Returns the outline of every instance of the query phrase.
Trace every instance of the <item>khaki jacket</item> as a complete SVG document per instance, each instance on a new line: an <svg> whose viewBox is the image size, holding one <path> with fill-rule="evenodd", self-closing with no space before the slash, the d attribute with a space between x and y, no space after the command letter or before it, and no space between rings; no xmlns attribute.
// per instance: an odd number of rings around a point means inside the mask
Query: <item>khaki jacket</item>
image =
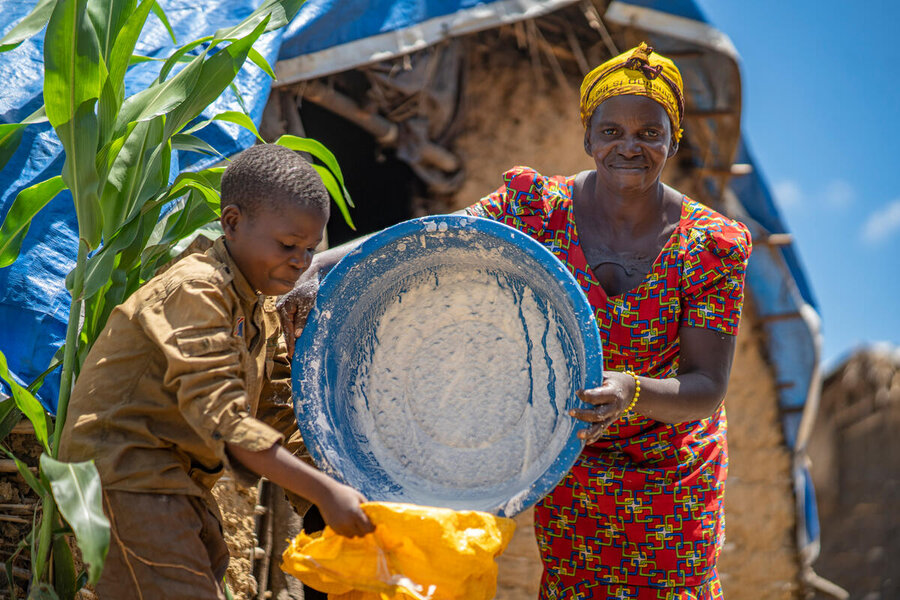
<svg viewBox="0 0 900 600"><path fill-rule="evenodd" d="M210 499L209 491L224 470L226 442L254 451L266 450L290 434L296 447L300 440L291 404L290 362L275 307L275 299L257 294L239 271L220 238L205 254L192 254L148 282L112 312L106 327L89 353L74 388L60 445L61 458L68 461L95 460L105 489L193 495Z"/></svg>

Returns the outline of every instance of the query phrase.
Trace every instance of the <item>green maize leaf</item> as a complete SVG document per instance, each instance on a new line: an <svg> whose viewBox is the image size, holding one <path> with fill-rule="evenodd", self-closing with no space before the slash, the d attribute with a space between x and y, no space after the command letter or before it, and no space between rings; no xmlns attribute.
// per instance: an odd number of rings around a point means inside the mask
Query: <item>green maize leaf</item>
<svg viewBox="0 0 900 600"><path fill-rule="evenodd" d="M157 78L158 82L163 82L176 64L189 62L195 58L186 54L198 46L214 40L213 36L206 36L201 38L194 40L175 50L165 61ZM204 57L209 51L210 47L203 52Z"/></svg>
<svg viewBox="0 0 900 600"><path fill-rule="evenodd" d="M124 228L106 245L97 253L88 260L85 268L83 296L86 299L90 298L99 291L109 282L118 254L133 243L140 229L140 219L135 219ZM71 291L72 279L72 272L66 279L66 285Z"/></svg>
<svg viewBox="0 0 900 600"><path fill-rule="evenodd" d="M47 492L47 488L42 482L30 469L25 463L20 460L4 446L0 444L0 450L8 456L15 464L19 473L32 490L39 496L44 496Z"/></svg>
<svg viewBox="0 0 900 600"><path fill-rule="evenodd" d="M14 398L10 397L0 402L0 443L6 438L12 430L22 419L22 414L15 402Z"/></svg>
<svg viewBox="0 0 900 600"><path fill-rule="evenodd" d="M29 116L20 123L0 124L0 171L16 151L23 135L23 130L27 125L47 121L46 114L43 106Z"/></svg>
<svg viewBox="0 0 900 600"><path fill-rule="evenodd" d="M64 353L64 343L54 354L50 361L48 367L29 384L26 389L33 394L37 392L42 386L45 378L62 364Z"/></svg>
<svg viewBox="0 0 900 600"><path fill-rule="evenodd" d="M0 228L0 268L8 266L14 262L21 248L21 244L34 216L65 188L61 175L45 180L20 191L10 208Z"/></svg>
<svg viewBox="0 0 900 600"><path fill-rule="evenodd" d="M229 84L229 88L232 92L239 105L239 106L244 113L247 113L247 107L243 96L237 86L234 82Z"/></svg>
<svg viewBox="0 0 900 600"><path fill-rule="evenodd" d="M210 119L202 121L183 131L184 134L191 134L202 129L214 121L224 121L236 124L248 130L255 135L257 139L264 143L266 142L260 135L256 126L251 118L247 114L237 111L223 111Z"/></svg>
<svg viewBox="0 0 900 600"><path fill-rule="evenodd" d="M0 40L0 53L10 50L18 46L22 42L40 32L47 23L53 11L56 0L39 0L32 11L24 18Z"/></svg>
<svg viewBox="0 0 900 600"><path fill-rule="evenodd" d="M253 30L266 19L268 25L264 31L266 32L275 30L289 23L298 12L305 0L265 0L257 9L237 25L216 31L214 36L217 40L232 39L243 37Z"/></svg>
<svg viewBox="0 0 900 600"><path fill-rule="evenodd" d="M276 140L275 144L284 146L295 151L306 152L324 164L332 173L336 179L340 187L343 197L347 202L350 207L355 207L345 186L342 172L335 156L330 150L317 140L290 135L283 135Z"/></svg>
<svg viewBox="0 0 900 600"><path fill-rule="evenodd" d="M129 17L134 12L136 5L136 0L88 0L87 7L87 14L90 19L98 39L100 54L108 68L114 45L120 31Z"/></svg>
<svg viewBox="0 0 900 600"><path fill-rule="evenodd" d="M151 6L153 12L161 22L164 26L169 34L173 44L178 44L177 39L164 11L155 0Z"/></svg>
<svg viewBox="0 0 900 600"><path fill-rule="evenodd" d="M267 60L256 50L251 48L251 49L247 57L274 80L276 79L275 72Z"/></svg>
<svg viewBox="0 0 900 600"><path fill-rule="evenodd" d="M0 171L16 151L23 135L23 130L27 125L46 122L47 118L44 106L41 106L39 109L27 117L20 123L0 124Z"/></svg>
<svg viewBox="0 0 900 600"><path fill-rule="evenodd" d="M69 0L57 2L47 26L44 44L44 98L47 116L55 129L73 120L78 110L87 102L98 98L101 90L100 52L97 37L90 20L85 14L87 0ZM67 155L75 146L65 146L67 140L62 139ZM92 148L90 155L95 154L97 148Z"/></svg>
<svg viewBox="0 0 900 600"><path fill-rule="evenodd" d="M108 175L108 172L128 138L139 123L132 121L120 135L106 142L97 153L95 164L99 173L103 175L102 179L105 181Z"/></svg>
<svg viewBox="0 0 900 600"><path fill-rule="evenodd" d="M98 124L98 143L104 145L112 137L112 133L116 123L118 112L122 102L122 98L117 89L114 82L109 78L105 65L101 64L101 69L103 73L103 84L97 106ZM95 159L95 165L100 164ZM102 171L98 176L102 177Z"/></svg>
<svg viewBox="0 0 900 600"><path fill-rule="evenodd" d="M17 150L23 136L25 124L21 123L13 124L0 124L0 171L4 167Z"/></svg>
<svg viewBox="0 0 900 600"><path fill-rule="evenodd" d="M43 453L40 458L41 470L49 481L60 512L74 533L89 574L89 581L93 584L99 579L109 546L110 536L110 524L103 511L101 483L99 475L93 461L74 463L67 463L58 461Z"/></svg>
<svg viewBox="0 0 900 600"><path fill-rule="evenodd" d="M181 151L187 151L200 153L225 158L222 154L208 143L201 139L193 135L187 134L174 134L171 139L173 149Z"/></svg>
<svg viewBox="0 0 900 600"><path fill-rule="evenodd" d="M78 576L76 571L72 554L65 535L61 534L54 536L52 548L53 580L53 586L61 600L74 600L78 587Z"/></svg>
<svg viewBox="0 0 900 600"><path fill-rule="evenodd" d="M12 377L4 354L0 351L0 379L3 379L11 390L12 396L18 408L31 422L34 428L36 438L41 442L45 450L49 451L49 438L46 414L42 405L28 390L17 383Z"/></svg>
<svg viewBox="0 0 900 600"><path fill-rule="evenodd" d="M72 194L79 226L79 237L87 243L89 250L99 246L102 234L103 215L98 194L99 177L96 166L97 141L99 124L94 109L95 99L84 101L77 109L72 119L56 128L57 133L66 151L66 158L63 166L62 177Z"/></svg>
<svg viewBox="0 0 900 600"><path fill-rule="evenodd" d="M155 5L155 0L143 0L128 17L115 39L111 53L108 59L109 80L116 88L119 95L124 94L124 78L136 45L148 17L151 7Z"/></svg>
<svg viewBox="0 0 900 600"><path fill-rule="evenodd" d="M356 229L348 210L347 204L344 199L337 181L328 169L320 165L311 165L319 174L322 179L323 183L337 205L348 226L355 231Z"/></svg>
<svg viewBox="0 0 900 600"><path fill-rule="evenodd" d="M162 141L163 116L154 119L137 123L117 152L109 168L101 198L101 206L103 213L104 239L108 240L121 228L126 225L140 203L140 195L142 180L148 169L159 166L159 157L158 148Z"/></svg>
<svg viewBox="0 0 900 600"><path fill-rule="evenodd" d="M167 119L164 138L168 139L174 133L179 131L189 122L195 118L223 92L240 70L250 49L262 33L268 20L264 19L250 34L219 50L204 63L202 71L189 96L171 112Z"/></svg>
<svg viewBox="0 0 900 600"><path fill-rule="evenodd" d="M124 130L131 122L149 120L167 113L184 101L190 93L194 86L198 77L202 71L206 54L204 53L195 58L177 74L163 82L156 82L144 90L127 98L122 105L115 130L117 133Z"/></svg>

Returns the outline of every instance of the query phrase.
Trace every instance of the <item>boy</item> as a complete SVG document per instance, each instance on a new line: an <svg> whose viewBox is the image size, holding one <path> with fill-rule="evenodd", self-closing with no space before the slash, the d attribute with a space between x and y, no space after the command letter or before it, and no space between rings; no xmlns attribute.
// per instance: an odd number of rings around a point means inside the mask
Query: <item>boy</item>
<svg viewBox="0 0 900 600"><path fill-rule="evenodd" d="M224 171L221 188L223 235L207 253L190 255L147 283L112 313L104 330L89 353L72 394L67 423L61 438L61 457L68 461L95 460L104 488L104 508L112 526L110 550L97 591L102 600L152 599L224 599L222 581L228 562L218 509L210 491L229 460L317 504L327 523L343 535L363 535L373 528L359 506L364 497L306 464L280 445L283 435L260 418L289 431L297 428L290 407L290 356L282 336L273 296L288 292L311 261L329 215L329 197L318 175L301 156L281 146L259 145L242 152Z"/></svg>

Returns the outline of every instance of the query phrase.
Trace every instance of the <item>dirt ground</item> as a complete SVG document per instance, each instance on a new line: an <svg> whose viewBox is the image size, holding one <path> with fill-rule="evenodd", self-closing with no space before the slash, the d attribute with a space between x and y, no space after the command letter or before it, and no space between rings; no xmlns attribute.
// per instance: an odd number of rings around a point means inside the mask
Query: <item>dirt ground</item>
<svg viewBox="0 0 900 600"><path fill-rule="evenodd" d="M38 498L18 473L0 473L0 563L5 563L16 551L21 540L25 539L31 529ZM30 467L37 467L42 448L32 434L11 434L5 441L5 445L13 454ZM13 564L14 570L15 592L18 597L24 597L30 569L30 553L26 547L17 557ZM10 598L5 574L0 576L0 599ZM7 458L5 454L1 458Z"/></svg>

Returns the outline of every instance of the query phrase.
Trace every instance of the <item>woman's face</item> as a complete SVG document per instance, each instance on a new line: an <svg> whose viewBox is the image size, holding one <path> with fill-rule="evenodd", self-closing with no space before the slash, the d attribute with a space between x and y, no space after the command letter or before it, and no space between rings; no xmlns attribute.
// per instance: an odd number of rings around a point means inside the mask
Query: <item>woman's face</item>
<svg viewBox="0 0 900 600"><path fill-rule="evenodd" d="M585 134L585 150L594 159L598 179L608 190L620 192L636 192L647 191L657 185L667 159L673 155L677 149L672 137L671 123L663 106L648 97L634 95L613 96L601 103L593 113L589 127Z"/></svg>

